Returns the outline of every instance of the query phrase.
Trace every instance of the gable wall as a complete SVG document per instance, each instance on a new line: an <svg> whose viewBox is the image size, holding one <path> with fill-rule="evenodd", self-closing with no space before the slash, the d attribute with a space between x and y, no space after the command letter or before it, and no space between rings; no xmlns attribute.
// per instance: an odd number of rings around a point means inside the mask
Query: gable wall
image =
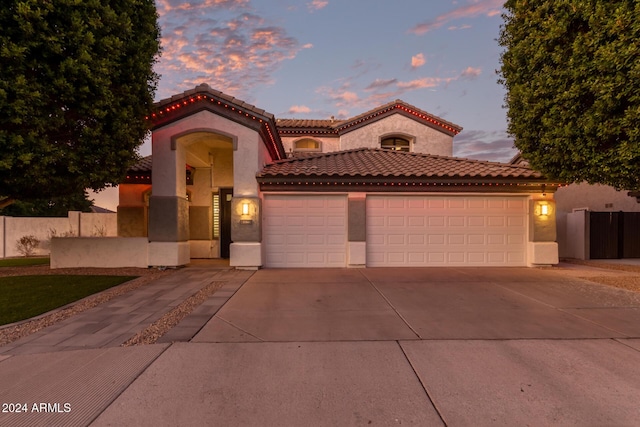
<svg viewBox="0 0 640 427"><path fill-rule="evenodd" d="M412 148L413 152L446 156L452 156L453 150L453 137L400 114L393 114L393 115L374 122L350 132L341 135L341 150L347 150L366 147L367 148L380 148L380 136L403 135L408 135L415 138L414 144Z"/></svg>
<svg viewBox="0 0 640 427"><path fill-rule="evenodd" d="M322 152L328 152L339 151L341 150L339 137L337 135L329 137L327 136L316 136L311 135L307 136L280 136L286 153L288 154L293 151L294 146L294 142L303 139L309 138L320 142Z"/></svg>

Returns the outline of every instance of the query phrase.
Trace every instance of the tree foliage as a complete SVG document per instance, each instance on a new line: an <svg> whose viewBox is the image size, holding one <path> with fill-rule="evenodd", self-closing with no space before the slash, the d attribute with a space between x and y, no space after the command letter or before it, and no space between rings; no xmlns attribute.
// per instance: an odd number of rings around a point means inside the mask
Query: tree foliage
<svg viewBox="0 0 640 427"><path fill-rule="evenodd" d="M42 199L22 200L17 200L7 207L0 209L0 215L4 216L21 217L67 217L69 211L91 212L91 208L94 203L89 199L86 190L78 193L62 196Z"/></svg>
<svg viewBox="0 0 640 427"><path fill-rule="evenodd" d="M505 48L501 58L501 81L507 89L508 131L515 139L515 145L530 164L552 178L570 182L600 183L631 190L640 188L640 18L640 2L635 0L508 0L505 5L504 24L501 29L499 44Z"/></svg>
<svg viewBox="0 0 640 427"><path fill-rule="evenodd" d="M153 69L159 50L159 30L154 0L3 0L0 12L0 196L1 201L39 199L82 193L87 187L96 190L118 183L136 158L136 150L149 130L145 117L150 112L158 78Z"/></svg>

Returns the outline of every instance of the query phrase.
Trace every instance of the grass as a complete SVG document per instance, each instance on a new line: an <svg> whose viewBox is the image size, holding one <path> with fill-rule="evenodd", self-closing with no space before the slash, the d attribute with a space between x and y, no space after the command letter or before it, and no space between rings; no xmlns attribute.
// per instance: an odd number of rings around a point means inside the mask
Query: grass
<svg viewBox="0 0 640 427"><path fill-rule="evenodd" d="M35 275L27 276L0 277L0 325L16 322L36 316L133 279L136 276L54 275Z"/></svg>
<svg viewBox="0 0 640 427"><path fill-rule="evenodd" d="M47 257L37 257L33 258L16 258L0 259L0 267L18 267L40 265L47 265L50 263L50 259Z"/></svg>

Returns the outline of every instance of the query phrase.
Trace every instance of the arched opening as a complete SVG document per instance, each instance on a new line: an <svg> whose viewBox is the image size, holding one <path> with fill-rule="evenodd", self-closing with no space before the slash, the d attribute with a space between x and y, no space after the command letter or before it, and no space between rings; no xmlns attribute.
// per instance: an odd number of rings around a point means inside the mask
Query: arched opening
<svg viewBox="0 0 640 427"><path fill-rule="evenodd" d="M231 234L231 197L233 193L234 179L233 159L234 155L234 138L220 133L208 130L199 130L175 138L175 146L184 148L186 164L186 189L188 203L189 231L189 242L191 258L229 258L230 254Z"/></svg>
<svg viewBox="0 0 640 427"><path fill-rule="evenodd" d="M294 152L321 152L321 142L311 138L304 138L294 142Z"/></svg>

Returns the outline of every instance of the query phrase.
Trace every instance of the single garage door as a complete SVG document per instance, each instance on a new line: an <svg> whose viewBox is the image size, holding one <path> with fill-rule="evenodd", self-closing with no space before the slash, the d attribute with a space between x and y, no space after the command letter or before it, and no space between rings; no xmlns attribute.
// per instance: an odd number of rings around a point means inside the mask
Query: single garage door
<svg viewBox="0 0 640 427"><path fill-rule="evenodd" d="M265 255L265 263L267 267L346 267L347 217L347 197L330 195L265 195L263 210L263 239Z"/></svg>
<svg viewBox="0 0 640 427"><path fill-rule="evenodd" d="M528 202L526 197L492 197L368 196L367 201L367 266L526 266L527 220Z"/></svg>

